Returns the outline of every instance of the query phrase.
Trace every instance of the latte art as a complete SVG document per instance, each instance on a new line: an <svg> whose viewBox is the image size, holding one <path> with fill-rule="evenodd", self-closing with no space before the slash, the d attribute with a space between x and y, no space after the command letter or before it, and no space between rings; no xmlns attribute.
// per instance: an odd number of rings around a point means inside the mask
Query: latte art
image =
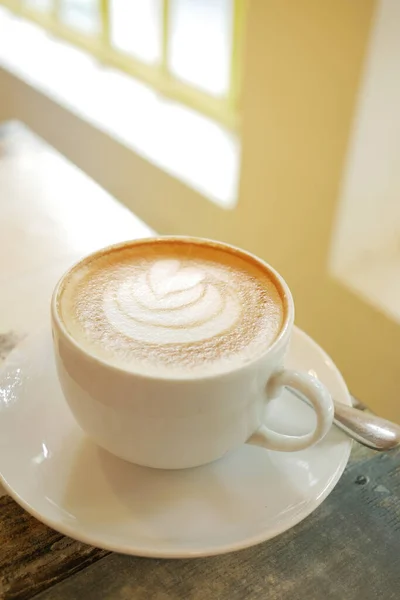
<svg viewBox="0 0 400 600"><path fill-rule="evenodd" d="M223 280L217 270L182 266L181 261L176 260L159 260L146 266L137 276L122 282L120 287L116 290L111 287L104 297L104 312L107 319L119 332L134 340L157 344L192 343L215 337L232 328L241 316L241 309L239 297L229 282Z"/></svg>
<svg viewBox="0 0 400 600"><path fill-rule="evenodd" d="M76 266L65 281L58 303L61 318L70 334L85 350L117 366L139 371L147 374L164 372L173 376L187 376L225 371L252 360L274 342L281 329L284 318L284 305L278 284L264 265L246 255L217 244L161 238L156 240L145 240L110 249L93 256Z"/></svg>

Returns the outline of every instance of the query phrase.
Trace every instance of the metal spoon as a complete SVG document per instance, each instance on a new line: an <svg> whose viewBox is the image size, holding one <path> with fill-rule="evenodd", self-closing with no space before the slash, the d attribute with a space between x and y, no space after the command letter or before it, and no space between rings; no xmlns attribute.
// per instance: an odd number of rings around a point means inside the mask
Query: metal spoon
<svg viewBox="0 0 400 600"><path fill-rule="evenodd" d="M341 429L351 437L360 443L368 447L376 450L385 451L393 449L400 445L400 426L390 421L353 407L334 401L334 423Z"/></svg>
<svg viewBox="0 0 400 600"><path fill-rule="evenodd" d="M358 442L370 448L380 451L385 451L393 449L400 445L400 426L392 422L372 414L334 400L334 424L342 430L349 436ZM305 401L304 397L293 389L287 388L297 397Z"/></svg>

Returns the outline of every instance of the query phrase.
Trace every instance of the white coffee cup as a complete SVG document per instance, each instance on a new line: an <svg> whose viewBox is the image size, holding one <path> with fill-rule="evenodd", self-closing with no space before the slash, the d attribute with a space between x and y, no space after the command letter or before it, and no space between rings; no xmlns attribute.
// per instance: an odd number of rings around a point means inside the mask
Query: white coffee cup
<svg viewBox="0 0 400 600"><path fill-rule="evenodd" d="M256 359L229 372L186 379L143 375L110 364L92 355L78 344L68 332L60 316L58 307L59 293L70 271L63 276L54 290L51 309L53 338L57 371L64 395L78 423L90 438L116 456L139 465L164 469L177 469L198 466L216 460L245 442L278 451L300 451L320 441L330 429L334 413L332 399L323 384L308 374L284 368L284 359L290 340L294 319L294 304L289 288L281 276L263 261L231 246L224 245L263 264L273 275L280 284L284 294L287 309L284 323L276 340ZM302 393L314 408L317 417L315 429L305 435L294 436L272 431L262 422L266 402L280 394L285 385Z"/></svg>

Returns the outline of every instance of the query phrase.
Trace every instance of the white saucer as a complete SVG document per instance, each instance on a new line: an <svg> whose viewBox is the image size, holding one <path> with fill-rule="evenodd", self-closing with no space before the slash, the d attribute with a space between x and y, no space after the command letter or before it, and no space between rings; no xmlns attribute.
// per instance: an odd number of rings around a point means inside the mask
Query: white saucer
<svg viewBox="0 0 400 600"><path fill-rule="evenodd" d="M56 375L49 332L43 332L29 338L10 355L0 374L0 475L7 490L19 504L40 520L62 533L94 546L135 555L166 558L211 555L244 548L271 538L293 526L312 512L332 490L344 470L351 448L351 441L335 428L316 447L297 453L279 453L244 445L232 454L211 465L183 471L158 471L135 466L114 457L91 443L76 424L63 398ZM326 384L335 398L345 403L351 403L342 377L328 356L305 334L295 328L287 363L290 367L313 372ZM267 422L273 428L291 433L304 432L312 427L314 414L308 407L286 391L281 398L270 403L267 409Z"/></svg>

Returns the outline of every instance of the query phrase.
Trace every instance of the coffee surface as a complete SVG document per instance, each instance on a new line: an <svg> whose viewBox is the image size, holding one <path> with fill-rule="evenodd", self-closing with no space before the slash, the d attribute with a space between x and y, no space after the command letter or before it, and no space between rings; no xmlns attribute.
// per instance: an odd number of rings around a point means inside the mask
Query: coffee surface
<svg viewBox="0 0 400 600"><path fill-rule="evenodd" d="M79 345L89 353L119 367L146 374L179 376L204 375L227 371L250 361L272 344L282 328L285 313L281 290L266 267L244 254L212 243L165 239L138 242L115 248L89 258L73 269L61 288L58 300L58 311L67 330Z"/></svg>

